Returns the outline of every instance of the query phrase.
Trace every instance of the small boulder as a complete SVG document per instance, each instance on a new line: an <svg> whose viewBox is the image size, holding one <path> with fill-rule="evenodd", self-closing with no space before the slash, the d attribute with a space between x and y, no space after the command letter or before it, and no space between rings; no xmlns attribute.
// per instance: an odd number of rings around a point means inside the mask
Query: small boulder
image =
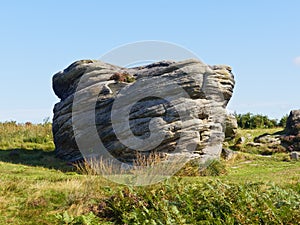
<svg viewBox="0 0 300 225"><path fill-rule="evenodd" d="M272 145L280 145L281 143L280 136L276 135L264 134L260 136L255 138L254 141L254 142L263 144Z"/></svg>
<svg viewBox="0 0 300 225"><path fill-rule="evenodd" d="M237 120L235 116L230 114L227 114L225 122L225 140L231 140L235 138L237 134L238 124L237 125Z"/></svg>
<svg viewBox="0 0 300 225"><path fill-rule="evenodd" d="M295 151L294 151L290 153L290 158L293 160L299 160L300 156L300 153Z"/></svg>
<svg viewBox="0 0 300 225"><path fill-rule="evenodd" d="M254 142L250 142L246 144L248 145L246 146L253 147L260 147L264 144Z"/></svg>
<svg viewBox="0 0 300 225"><path fill-rule="evenodd" d="M238 140L236 142L237 145L244 144L246 142L246 138L242 136L243 137L238 138Z"/></svg>
<svg viewBox="0 0 300 225"><path fill-rule="evenodd" d="M235 151L225 148L223 148L222 151L221 156L224 160L228 161L234 158L235 158L238 153Z"/></svg>

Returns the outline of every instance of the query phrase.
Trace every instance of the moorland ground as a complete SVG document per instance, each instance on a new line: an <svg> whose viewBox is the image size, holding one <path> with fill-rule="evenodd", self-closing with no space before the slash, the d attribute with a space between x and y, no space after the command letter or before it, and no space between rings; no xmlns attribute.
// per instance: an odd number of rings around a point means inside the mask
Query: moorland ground
<svg viewBox="0 0 300 225"><path fill-rule="evenodd" d="M263 155L253 149L242 148L240 152L230 161L213 162L200 176L192 165L188 165L177 175L159 184L143 187L134 187L118 185L93 174L83 168L77 168L55 157L50 123L35 125L30 123L24 124L18 124L14 122L0 123L0 224L168 224L300 224L300 162L289 159L288 153L278 153ZM271 129L239 130L240 135L251 134L252 139L264 133L278 133L282 128Z"/></svg>

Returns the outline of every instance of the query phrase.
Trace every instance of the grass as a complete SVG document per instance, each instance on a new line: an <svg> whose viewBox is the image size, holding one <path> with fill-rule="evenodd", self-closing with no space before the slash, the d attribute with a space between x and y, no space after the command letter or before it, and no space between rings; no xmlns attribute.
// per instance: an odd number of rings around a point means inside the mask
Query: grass
<svg viewBox="0 0 300 225"><path fill-rule="evenodd" d="M269 134L271 135L282 134L284 130L282 127L277 127L275 128L253 129L238 129L237 135L236 138L228 142L225 147L229 147L228 146L232 149L239 151L248 153L252 153L266 155L271 155L276 152L277 153L281 153L286 151L284 147L280 146L278 146L275 148L271 146L265 145L258 147L249 146L248 144L254 142L255 137L258 137L262 135ZM238 142L242 139L240 138L244 138L244 141L241 143Z"/></svg>
<svg viewBox="0 0 300 225"><path fill-rule="evenodd" d="M41 149L47 151L53 150L54 146L52 132L51 133L52 128L51 123L37 124L33 124L29 122L22 124L18 124L14 121L9 122L0 123L0 149L4 150L13 149L24 149L28 150L37 149Z"/></svg>
<svg viewBox="0 0 300 225"><path fill-rule="evenodd" d="M246 144L254 141L254 138L260 136L264 134L278 134L282 132L283 132L284 129L281 127L278 127L274 128L256 129L238 129L237 135L236 136L234 140L229 141L229 145L232 146L242 137L246 139L245 140L244 143L241 144L240 148L246 147Z"/></svg>
<svg viewBox="0 0 300 225"><path fill-rule="evenodd" d="M87 169L85 174L75 171L73 167L55 158L51 147L51 140L46 139L51 133L51 125L32 125L28 127L24 125L1 124L0 140L0 224L124 224L300 224L300 161L290 161L285 153L278 153L268 156L242 152L230 161L216 162L199 176L184 176L188 174L193 175L193 165L186 167L184 172L175 177L155 185L144 187L134 187L118 185L110 182L99 176L92 175ZM278 130L272 130L238 131L244 135L252 131L251 138L266 132L278 132ZM33 137L45 136L46 141L42 143ZM28 143L37 144L34 150ZM32 137L31 142L25 142ZM8 130L3 130L4 126Z"/></svg>
<svg viewBox="0 0 300 225"><path fill-rule="evenodd" d="M283 131L285 129L281 127L276 127L274 128L256 129L238 129L238 135L246 137L248 136L249 137L248 139L249 141L253 141L255 137L259 136L266 133L271 134L279 133Z"/></svg>

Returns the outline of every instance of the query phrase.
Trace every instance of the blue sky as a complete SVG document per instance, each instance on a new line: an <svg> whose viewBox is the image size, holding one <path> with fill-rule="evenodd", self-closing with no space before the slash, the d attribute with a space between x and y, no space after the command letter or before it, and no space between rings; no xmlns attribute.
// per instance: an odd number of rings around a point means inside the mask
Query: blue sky
<svg viewBox="0 0 300 225"><path fill-rule="evenodd" d="M232 66L236 81L235 92L228 109L240 113L250 112L266 114L274 118L279 118L293 109L300 108L299 94L300 74L300 50L300 1L170 1L155 0L149 1L66 1L1 1L0 12L0 63L1 67L0 100L0 121L8 120L42 122L45 117L52 116L52 110L54 103L58 101L52 90L51 83L52 75L58 71L63 69L75 60L84 59L97 59L113 48L131 42L147 40L158 40L176 43L189 49L199 56L206 64L227 64Z"/></svg>

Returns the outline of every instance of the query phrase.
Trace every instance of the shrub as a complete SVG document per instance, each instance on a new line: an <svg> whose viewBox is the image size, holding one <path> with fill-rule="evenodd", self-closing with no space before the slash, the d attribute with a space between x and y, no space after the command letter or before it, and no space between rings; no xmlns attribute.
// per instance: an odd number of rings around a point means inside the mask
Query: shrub
<svg viewBox="0 0 300 225"><path fill-rule="evenodd" d="M287 114L281 118L279 122L279 126L280 126L285 128L288 116Z"/></svg>
<svg viewBox="0 0 300 225"><path fill-rule="evenodd" d="M131 83L135 81L135 78L127 72L117 72L119 73L114 73L110 78L110 80L114 80L118 82L122 82Z"/></svg>

